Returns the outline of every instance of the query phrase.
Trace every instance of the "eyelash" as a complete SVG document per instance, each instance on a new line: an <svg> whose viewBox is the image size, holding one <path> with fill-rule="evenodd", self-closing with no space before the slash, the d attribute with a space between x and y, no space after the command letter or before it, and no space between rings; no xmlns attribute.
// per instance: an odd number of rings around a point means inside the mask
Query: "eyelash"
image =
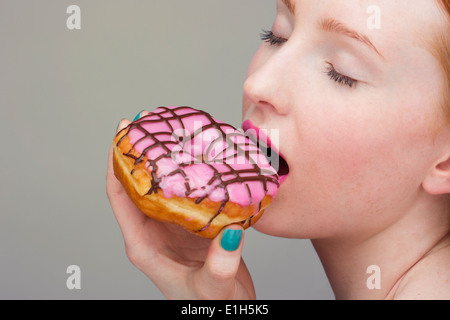
<svg viewBox="0 0 450 320"><path fill-rule="evenodd" d="M347 86L353 88L358 81L347 76L343 75L336 71L332 64L327 62L328 66L328 70L325 72L330 78L332 80L341 85ZM260 36L261 40L267 43L272 46L279 46L288 41L287 39L279 37L274 35L272 31L268 30L262 30Z"/></svg>
<svg viewBox="0 0 450 320"><path fill-rule="evenodd" d="M279 37L274 35L272 31L268 30L262 30L261 34L260 35L261 40L268 43L272 46L279 46L287 41L287 39Z"/></svg>
<svg viewBox="0 0 450 320"><path fill-rule="evenodd" d="M357 81L358 80L353 79L338 72L337 72L332 64L327 62L328 66L328 70L325 72L330 78L332 80L338 83L339 84L352 88L356 85Z"/></svg>

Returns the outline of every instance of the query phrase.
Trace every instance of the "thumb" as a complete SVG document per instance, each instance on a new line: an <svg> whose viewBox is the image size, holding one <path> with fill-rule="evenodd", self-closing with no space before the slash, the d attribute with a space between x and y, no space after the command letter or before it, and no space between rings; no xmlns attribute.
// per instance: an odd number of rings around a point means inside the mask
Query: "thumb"
<svg viewBox="0 0 450 320"><path fill-rule="evenodd" d="M238 225L232 225L223 229L215 239L211 242L205 262L203 266L199 271L197 284L201 298L210 299L222 299L233 298L236 288L236 275L240 266L244 232L242 227Z"/></svg>

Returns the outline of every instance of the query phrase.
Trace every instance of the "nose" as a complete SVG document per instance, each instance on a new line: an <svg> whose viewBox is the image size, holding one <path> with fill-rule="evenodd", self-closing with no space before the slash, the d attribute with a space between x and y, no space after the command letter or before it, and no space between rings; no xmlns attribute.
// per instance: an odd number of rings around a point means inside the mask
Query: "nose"
<svg viewBox="0 0 450 320"><path fill-rule="evenodd" d="M289 74L287 68L288 61L281 51L283 48L267 57L263 56L264 52L257 52L248 72L247 78L244 84L244 108L254 107L259 108L261 112L268 113L276 113L282 115L286 115L289 111L288 95L289 89L287 83ZM272 48L264 48L268 44L264 44L259 51L272 50Z"/></svg>

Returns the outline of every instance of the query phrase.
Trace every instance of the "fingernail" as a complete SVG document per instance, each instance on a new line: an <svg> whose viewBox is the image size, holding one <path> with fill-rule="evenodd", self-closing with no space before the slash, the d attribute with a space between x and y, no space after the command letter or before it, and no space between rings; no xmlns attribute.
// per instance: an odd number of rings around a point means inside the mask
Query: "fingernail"
<svg viewBox="0 0 450 320"><path fill-rule="evenodd" d="M123 119L121 119L117 125L116 129L116 133L117 132L121 123Z"/></svg>
<svg viewBox="0 0 450 320"><path fill-rule="evenodd" d="M141 111L137 114L133 120L134 121L138 120L139 119L141 114L144 110Z"/></svg>
<svg viewBox="0 0 450 320"><path fill-rule="evenodd" d="M242 230L238 230L228 229L226 230L225 230L221 240L221 245L224 250L229 251L234 251L238 249L242 236Z"/></svg>

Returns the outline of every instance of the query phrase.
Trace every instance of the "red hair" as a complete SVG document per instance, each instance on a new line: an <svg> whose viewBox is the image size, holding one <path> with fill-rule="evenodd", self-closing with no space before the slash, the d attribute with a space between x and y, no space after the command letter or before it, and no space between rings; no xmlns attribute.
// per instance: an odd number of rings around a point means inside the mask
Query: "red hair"
<svg viewBox="0 0 450 320"><path fill-rule="evenodd" d="M438 2L445 15L447 22L445 27L440 33L437 38L437 43L435 43L435 50L437 57L440 61L446 76L445 79L443 107L448 120L450 121L450 0L438 0Z"/></svg>

